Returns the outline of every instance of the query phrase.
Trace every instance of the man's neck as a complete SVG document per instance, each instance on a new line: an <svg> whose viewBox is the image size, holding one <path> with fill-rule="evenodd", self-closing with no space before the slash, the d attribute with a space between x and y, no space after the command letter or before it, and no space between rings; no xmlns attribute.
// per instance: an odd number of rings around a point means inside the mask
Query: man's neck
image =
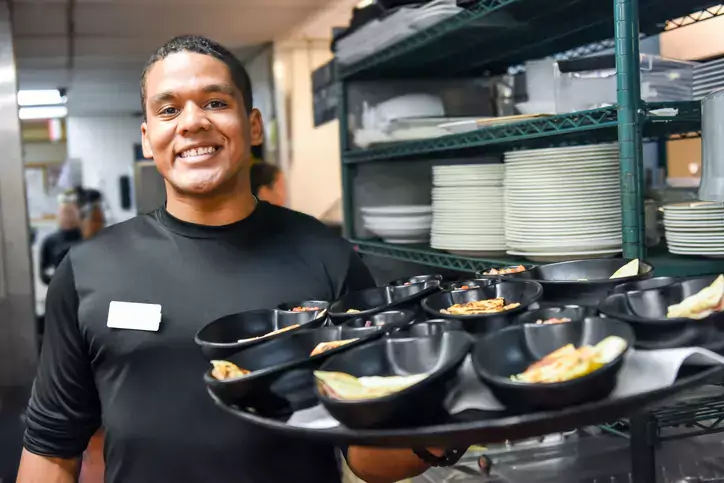
<svg viewBox="0 0 724 483"><path fill-rule="evenodd" d="M177 193L172 193L167 189L168 197L165 209L177 219L191 223L210 226L219 226L228 225L242 220L250 216L256 207L257 201L249 190L245 190L232 196L223 196L204 198L191 197Z"/></svg>

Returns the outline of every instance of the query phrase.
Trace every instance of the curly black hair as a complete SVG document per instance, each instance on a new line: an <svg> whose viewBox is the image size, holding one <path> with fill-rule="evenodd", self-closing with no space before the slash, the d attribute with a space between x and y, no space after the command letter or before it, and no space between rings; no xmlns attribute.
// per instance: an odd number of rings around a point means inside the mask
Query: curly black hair
<svg viewBox="0 0 724 483"><path fill-rule="evenodd" d="M173 53L188 52L211 56L221 61L229 68L234 83L241 93L247 112L250 112L253 106L253 98L250 78L242 62L230 51L218 43L205 37L189 35L174 37L161 47L150 57L143 70L140 82L141 104L144 120L146 116L146 80L148 72L155 63L166 58Z"/></svg>

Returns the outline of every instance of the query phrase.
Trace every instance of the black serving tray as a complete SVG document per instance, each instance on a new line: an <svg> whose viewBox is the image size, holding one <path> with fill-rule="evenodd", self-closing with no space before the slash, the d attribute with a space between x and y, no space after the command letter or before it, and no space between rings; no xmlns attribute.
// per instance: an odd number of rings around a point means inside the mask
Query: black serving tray
<svg viewBox="0 0 724 483"><path fill-rule="evenodd" d="M687 377L680 377L672 386L645 393L614 399L610 398L557 410L539 411L519 414L503 411L495 412L472 410L454 415L437 424L393 429L372 429L356 430L341 426L325 429L310 429L288 425L286 420L263 417L236 407L226 405L210 393L215 402L226 412L248 423L279 435L312 440L343 446L353 444L386 447L404 447L459 446L523 439L626 418L669 402L676 396L690 389L719 379L724 373L724 366L716 366L689 373Z"/></svg>

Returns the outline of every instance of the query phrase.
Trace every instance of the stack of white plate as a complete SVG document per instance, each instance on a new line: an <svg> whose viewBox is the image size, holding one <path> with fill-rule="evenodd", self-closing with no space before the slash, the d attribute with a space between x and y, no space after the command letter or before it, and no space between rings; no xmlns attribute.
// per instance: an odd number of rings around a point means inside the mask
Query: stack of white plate
<svg viewBox="0 0 724 483"><path fill-rule="evenodd" d="M619 169L619 152L617 143L509 152L505 156L505 199L506 213L504 222L508 253L541 262L614 256L621 251L622 239Z"/></svg>
<svg viewBox="0 0 724 483"><path fill-rule="evenodd" d="M502 186L505 168L504 164L467 164L459 165L433 166L433 220L431 240L431 247L465 256L486 256L505 253L505 238L503 224L504 211L503 190Z"/></svg>
<svg viewBox="0 0 724 483"><path fill-rule="evenodd" d="M694 99L698 100L702 99L711 92L724 88L724 58L699 64L694 67L693 82L693 91Z"/></svg>
<svg viewBox="0 0 724 483"><path fill-rule="evenodd" d="M664 206L664 221L666 237L669 251L674 254L683 255L694 255L718 258L724 257L724 203L714 202L688 202Z"/></svg>
<svg viewBox="0 0 724 483"><path fill-rule="evenodd" d="M416 205L401 205L399 206L369 207L361 208L365 228L369 231L383 239L386 243L405 244L424 243L428 241L432 222L432 206Z"/></svg>

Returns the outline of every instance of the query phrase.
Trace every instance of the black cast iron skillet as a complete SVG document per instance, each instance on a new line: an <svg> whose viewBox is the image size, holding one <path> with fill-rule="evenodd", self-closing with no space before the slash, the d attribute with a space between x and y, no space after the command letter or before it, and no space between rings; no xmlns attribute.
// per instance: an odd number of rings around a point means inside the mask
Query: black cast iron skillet
<svg viewBox="0 0 724 483"><path fill-rule="evenodd" d="M431 295L422 302L423 309L433 317L460 321L466 331L473 333L486 333L498 330L509 325L515 316L525 310L540 299L543 291L539 283L530 281L506 279L505 281L499 281L488 286L482 286L476 289L462 290L448 290ZM454 315L442 313L441 310L446 310L453 305L496 298L504 298L506 304L519 303L519 307L501 312L485 314L467 315Z"/></svg>
<svg viewBox="0 0 724 483"><path fill-rule="evenodd" d="M335 324L341 323L347 320L359 317L366 317L381 312L393 309L410 310L417 315L420 311L419 306L421 300L427 296L439 290L440 280L436 279L409 285L389 285L353 292L344 296L330 306L329 314ZM350 313L351 309L359 312Z"/></svg>
<svg viewBox="0 0 724 483"><path fill-rule="evenodd" d="M211 376L211 368L204 374L204 380L208 388L221 400L227 404L254 409L257 414L276 417L288 415L295 411L313 406L318 402L314 393L314 381L313 370L320 366L328 358L382 336L385 332L382 327L360 328L325 327L316 329L302 330L283 338L279 338L248 348L240 350L226 359L239 367L253 372L243 377L220 381ZM357 339L359 340L312 357L310 355L317 345L323 342Z"/></svg>
<svg viewBox="0 0 724 483"><path fill-rule="evenodd" d="M438 336L414 338L388 338L350 350L331 358L321 366L319 370L346 373L357 377L429 374L424 380L399 392L383 397L369 400L351 401L335 399L324 395L317 380L317 395L324 406L333 417L349 428L402 427L430 423L446 416L443 405L449 387L455 383L457 371L470 350L471 338L463 332L453 331Z"/></svg>
<svg viewBox="0 0 724 483"><path fill-rule="evenodd" d="M610 280L610 277L620 268L631 261L627 259L594 259L586 260L563 262L538 266L524 272L513 274L506 279L513 279L532 280L541 284L544 290L541 302L568 305L596 306L619 285L630 282L643 280L653 277L654 267L641 261L638 275Z"/></svg>
<svg viewBox="0 0 724 483"><path fill-rule="evenodd" d="M646 290L612 294L603 300L598 309L607 316L623 320L631 325L636 335L637 347L644 349L662 349L693 346L698 346L719 352L724 350L724 313L717 312L702 320L683 318L667 318L668 308L707 287L715 280L716 276L683 279L674 283Z"/></svg>
<svg viewBox="0 0 724 483"><path fill-rule="evenodd" d="M267 341L271 338L283 337L302 328L313 328L320 327L327 319L327 310L301 312L297 313L275 309L250 311L224 316L206 325L195 336L195 341L207 359L223 359L229 355L237 352L243 348L250 347ZM293 329L268 337L263 336L280 329L299 324L299 328Z"/></svg>
<svg viewBox="0 0 724 483"><path fill-rule="evenodd" d="M577 348L583 345L594 345L609 336L619 336L627 342L627 350L634 345L634 333L626 323L611 319L589 317L582 321L562 324L544 325L520 325L511 327L487 336L476 343L471 357L478 377L488 386L499 401L509 410L523 412L541 409L554 409L601 399L609 395L615 387L618 373L623 363L624 354L590 374L568 381L556 383L536 384L512 381L510 376L522 373L532 364L565 345L572 344Z"/></svg>

